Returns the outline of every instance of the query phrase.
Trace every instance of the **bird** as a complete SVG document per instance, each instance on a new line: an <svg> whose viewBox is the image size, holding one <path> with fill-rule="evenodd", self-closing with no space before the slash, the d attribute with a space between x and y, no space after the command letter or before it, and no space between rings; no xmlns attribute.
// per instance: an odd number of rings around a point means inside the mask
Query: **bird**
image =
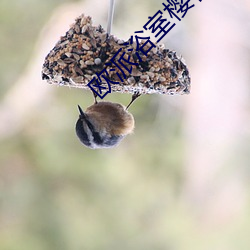
<svg viewBox="0 0 250 250"><path fill-rule="evenodd" d="M129 113L127 109L133 103L133 98L129 105L126 107L118 103L106 101L97 102L95 97L95 103L89 107L84 112L78 104L79 116L75 126L76 134L83 145L91 149L110 148L117 146L125 136L133 132L135 124L133 115Z"/></svg>

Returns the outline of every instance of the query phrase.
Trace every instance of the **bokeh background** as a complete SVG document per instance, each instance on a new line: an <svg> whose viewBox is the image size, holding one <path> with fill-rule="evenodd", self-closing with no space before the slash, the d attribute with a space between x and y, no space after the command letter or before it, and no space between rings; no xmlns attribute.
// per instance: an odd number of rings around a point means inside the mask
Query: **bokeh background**
<svg viewBox="0 0 250 250"><path fill-rule="evenodd" d="M130 109L136 120L135 132L114 149L91 150L82 146L75 135L74 128L78 114L76 106L87 107L93 103L92 94L88 91L64 87L51 86L41 80L41 69L44 58L60 36L64 34L76 17L82 13L91 15L96 25L101 24L106 27L109 0L89 0L81 1L59 0L1 0L0 7L0 250L107 250L113 249L126 250L223 250L250 250L250 72L250 1L246 0L191 1L195 5L164 39L165 46L183 56L190 70L192 81L192 90L189 96L171 96L149 95L140 97ZM136 30L140 30L150 16L162 7L162 1L148 0L117 0L112 34L125 40ZM106 99L126 105L131 97L125 94L109 94Z"/></svg>

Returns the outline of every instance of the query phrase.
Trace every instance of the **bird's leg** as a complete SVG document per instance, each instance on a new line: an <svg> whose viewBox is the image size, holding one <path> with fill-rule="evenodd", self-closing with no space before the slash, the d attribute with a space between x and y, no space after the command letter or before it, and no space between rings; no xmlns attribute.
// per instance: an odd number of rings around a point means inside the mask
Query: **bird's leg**
<svg viewBox="0 0 250 250"><path fill-rule="evenodd" d="M136 92L132 95L132 98L129 104L127 105L126 110L131 106L131 104L141 95L138 91Z"/></svg>
<svg viewBox="0 0 250 250"><path fill-rule="evenodd" d="M97 99L97 95L92 89L92 91L94 98L94 104L97 104L98 103L96 97Z"/></svg>

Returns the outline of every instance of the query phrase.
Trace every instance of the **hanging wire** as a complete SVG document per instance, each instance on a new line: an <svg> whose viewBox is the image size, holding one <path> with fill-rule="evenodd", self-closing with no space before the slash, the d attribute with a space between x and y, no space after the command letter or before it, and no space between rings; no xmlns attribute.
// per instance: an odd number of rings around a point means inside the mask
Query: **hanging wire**
<svg viewBox="0 0 250 250"><path fill-rule="evenodd" d="M115 4L115 0L110 0L110 4L109 8L108 17L107 32L109 34L111 34L112 28L113 19L114 11Z"/></svg>

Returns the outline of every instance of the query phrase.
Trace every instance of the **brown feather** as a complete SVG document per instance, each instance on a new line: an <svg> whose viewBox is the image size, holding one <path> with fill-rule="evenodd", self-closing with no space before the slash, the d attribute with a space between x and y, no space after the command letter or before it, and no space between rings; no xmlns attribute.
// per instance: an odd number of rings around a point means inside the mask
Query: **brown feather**
<svg viewBox="0 0 250 250"><path fill-rule="evenodd" d="M117 103L105 102L99 102L87 108L85 113L87 115L98 131L106 131L112 135L126 135L132 133L134 128L134 119L132 115L127 111L123 105Z"/></svg>

